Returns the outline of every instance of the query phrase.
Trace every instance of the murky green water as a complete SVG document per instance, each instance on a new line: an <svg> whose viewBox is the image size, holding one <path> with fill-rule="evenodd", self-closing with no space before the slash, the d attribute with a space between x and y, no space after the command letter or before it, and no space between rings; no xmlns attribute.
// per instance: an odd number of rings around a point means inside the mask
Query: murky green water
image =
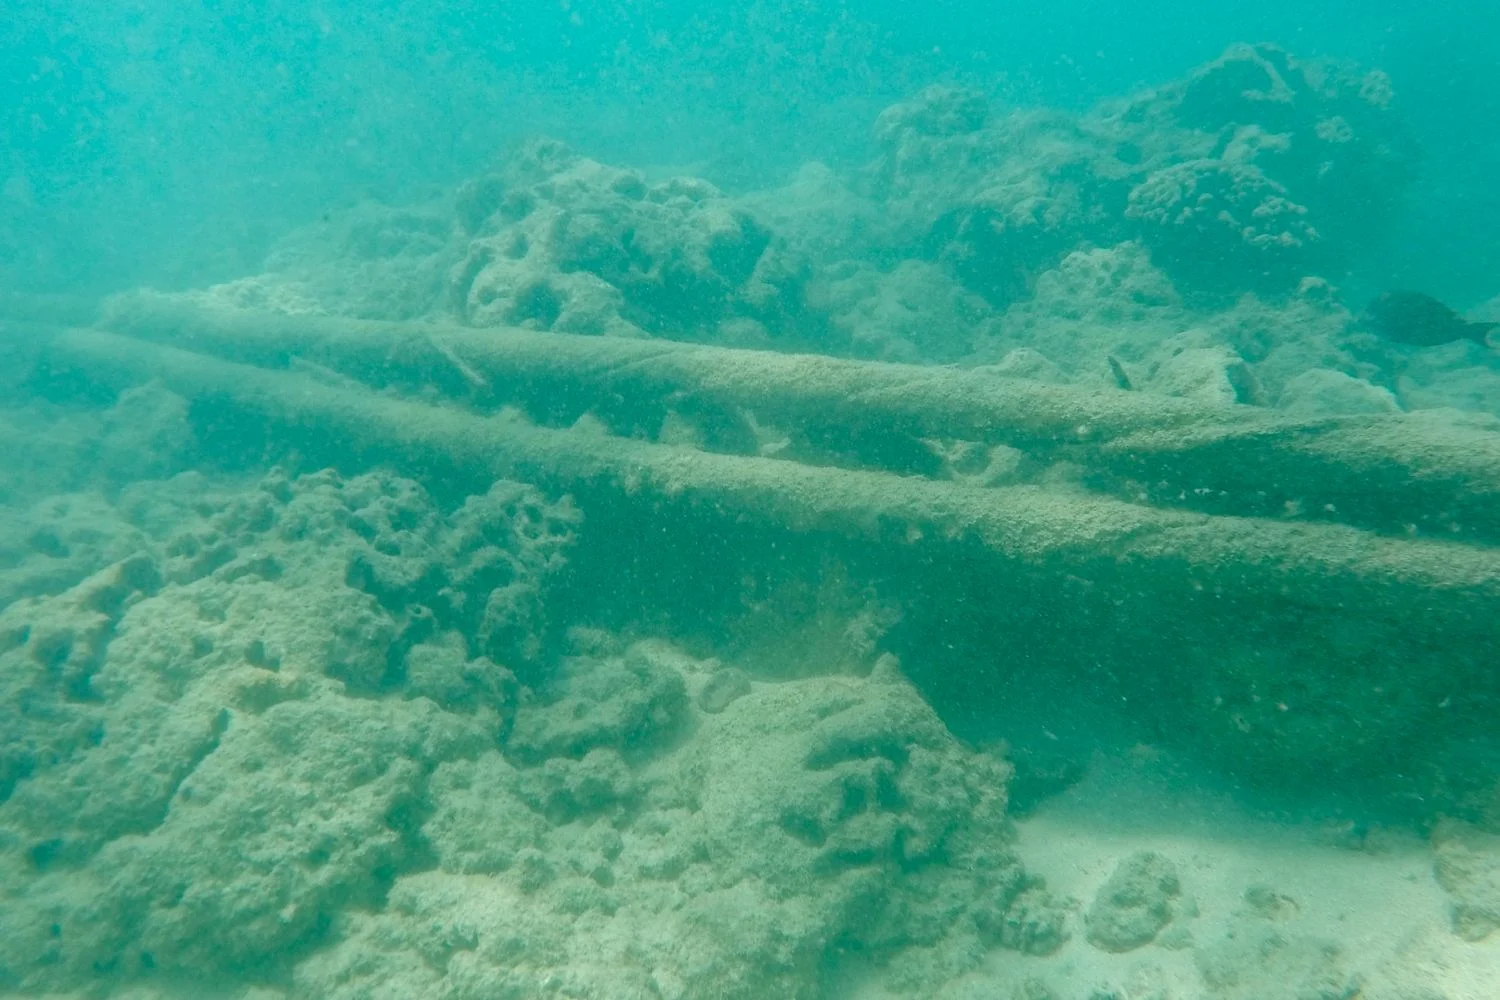
<svg viewBox="0 0 1500 1000"><path fill-rule="evenodd" d="M1493 42L1471 10L1073 9L1014 15L944 3L927 12L761 2L742 9L572 2L533 11L484 5L19 7L5 12L0 233L0 996L85 998L941 998L945 1000L1477 1000L1500 992L1500 327L1495 189Z"/></svg>

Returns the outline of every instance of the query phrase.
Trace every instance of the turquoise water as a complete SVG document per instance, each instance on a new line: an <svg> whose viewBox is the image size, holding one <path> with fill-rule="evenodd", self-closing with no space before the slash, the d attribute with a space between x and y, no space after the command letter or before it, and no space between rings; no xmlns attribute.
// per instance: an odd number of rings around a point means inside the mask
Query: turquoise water
<svg viewBox="0 0 1500 1000"><path fill-rule="evenodd" d="M1500 396L1500 142L1495 19L1466 5L1215 8L1091 3L1007 13L952 1L927 7L556 3L9 5L0 39L0 998L941 998L945 1000L1477 1000L1500 994Z"/></svg>

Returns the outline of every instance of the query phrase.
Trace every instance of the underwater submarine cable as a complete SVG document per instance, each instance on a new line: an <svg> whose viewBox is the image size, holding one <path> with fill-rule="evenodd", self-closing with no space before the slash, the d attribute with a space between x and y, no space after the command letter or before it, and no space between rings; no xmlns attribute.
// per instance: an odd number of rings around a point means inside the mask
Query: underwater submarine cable
<svg viewBox="0 0 1500 1000"><path fill-rule="evenodd" d="M1108 496L1028 486L982 487L918 477L726 454L611 435L592 428L548 428L512 414L482 415L328 382L303 372L263 369L98 330L62 329L46 339L40 364L117 391L154 380L223 420L230 416L263 432L244 436L319 457L394 466L405 475L438 469L480 471L488 479L510 477L561 490L609 491L626 502L683 501L733 517L754 517L783 525L790 531L827 530L884 544L955 545L1009 561L1065 571L1068 566L1108 566L1110 574L1138 574L1153 587L1218 587L1300 607L1322 606L1347 617L1352 606L1387 621L1407 619L1417 632L1494 630L1500 622L1500 549L1441 541L1382 537L1347 525L1216 516L1131 503Z"/></svg>
<svg viewBox="0 0 1500 1000"><path fill-rule="evenodd" d="M1150 487L1155 504L1243 516L1284 516L1289 509L1307 509L1313 516L1394 533L1417 528L1500 542L1500 433L1433 413L1295 418L1252 407L1229 407L1138 393L1050 385L988 372L737 349L678 342L272 314L199 303L177 296L138 291L116 297L105 308L102 325L118 332L270 368L317 365L377 388L440 395L474 409L570 400L596 412L690 405L734 422L744 416L818 431L853 453L875 456L926 437L1012 446L1041 458L1071 461Z"/></svg>
<svg viewBox="0 0 1500 1000"><path fill-rule="evenodd" d="M702 534L750 529L772 539L766 560L801 546L843 545L879 563L959 581L954 599L1006 615L1011 601L1040 597L1092 639L1050 650L1086 673L1101 662L1166 690L1202 691L1206 682L1242 693L1193 715L1198 738L1215 757L1276 768L1307 767L1319 774L1374 768L1456 712L1483 731L1500 699L1492 652L1500 646L1500 547L1384 535L1342 524L1302 520L1232 517L1138 503L1069 486L981 486L875 470L812 465L784 459L718 453L610 434L597 419L568 427L543 427L515 413L480 414L447 400L417 402L315 367L261 368L96 330L51 329L30 340L36 377L107 396L153 381L184 398L199 445L233 465L257 468L299 455L304 464L355 474L384 466L451 495L484 491L497 477L527 481L553 493L569 493L601 527L644 517L666 534L603 540L605 545L658 553L713 543ZM1175 696L1134 706L1146 719L1177 712ZM1280 696L1255 701L1261 690L1293 693L1285 711Z"/></svg>
<svg viewBox="0 0 1500 1000"><path fill-rule="evenodd" d="M163 293L131 292L109 299L98 326L113 331L217 355L231 360L282 368L292 356L314 360L372 385L396 388L444 387L459 397L471 396L478 379L494 390L540 394L617 392L638 400L685 394L726 406L773 407L801 417L880 422L894 433L968 435L977 440L1019 444L1103 436L1204 420L1205 407L1187 399L1150 399L1056 387L981 371L734 348L663 339L604 337L500 327L479 328L321 316L294 316L210 305Z"/></svg>

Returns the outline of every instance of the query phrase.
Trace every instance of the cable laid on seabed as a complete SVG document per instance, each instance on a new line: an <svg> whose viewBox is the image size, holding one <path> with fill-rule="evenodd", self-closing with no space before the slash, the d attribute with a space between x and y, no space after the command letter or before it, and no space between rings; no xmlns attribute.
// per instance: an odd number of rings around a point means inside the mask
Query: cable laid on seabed
<svg viewBox="0 0 1500 1000"><path fill-rule="evenodd" d="M543 428L511 415L486 416L326 383L299 372L264 369L92 329L56 330L42 350L44 362L118 389L154 379L191 400L213 397L280 430L287 438L317 435L348 451L383 461L456 464L567 489L580 483L611 483L626 493L684 497L803 528L829 528L848 534L890 533L893 524L908 538L968 539L1004 558L1035 562L1051 559L1166 560L1213 577L1236 565L1276 580L1296 572L1322 579L1364 580L1380 588L1404 584L1489 603L1500 597L1500 549L1420 539L1389 538L1337 524L1212 516L1124 502L1115 498L1032 486L979 487L875 471L824 467L750 456L726 455L575 429Z"/></svg>
<svg viewBox="0 0 1500 1000"><path fill-rule="evenodd" d="M1500 698L1492 657L1500 647L1500 547L1385 536L1341 524L1220 516L1144 505L1079 490L1031 486L991 487L702 450L611 435L594 426L549 429L510 413L478 414L448 403L423 403L298 370L261 368L103 331L52 328L28 331L37 377L119 391L154 380L188 400L200 431L260 462L294 451L352 472L382 464L419 479L518 479L588 497L587 510L611 503L672 509L675 505L794 532L832 533L890 551L909 549L954 566L979 565L1018 595L1085 582L1091 589L1077 656L1113 658L1118 668L1157 677L1176 698L1202 704L1187 717L1163 702L1177 726L1189 718L1221 757L1312 769L1377 765L1398 741L1413 739L1438 716L1485 718ZM672 519L683 530L704 530L701 519Z"/></svg>
<svg viewBox="0 0 1500 1000"><path fill-rule="evenodd" d="M317 364L374 387L438 394L468 407L539 403L599 412L645 406L713 408L820 435L872 453L931 437L1007 445L1047 460L1067 459L1125 483L1122 494L1148 493L1153 503L1232 515L1275 516L1288 512L1392 532L1418 530L1500 542L1500 424L1438 413L1296 419L1257 407L1208 406L1199 401L1104 389L1049 385L987 372L735 349L675 342L270 314L204 304L182 297L139 291L109 301L100 324L117 332L256 365L282 369L297 361Z"/></svg>

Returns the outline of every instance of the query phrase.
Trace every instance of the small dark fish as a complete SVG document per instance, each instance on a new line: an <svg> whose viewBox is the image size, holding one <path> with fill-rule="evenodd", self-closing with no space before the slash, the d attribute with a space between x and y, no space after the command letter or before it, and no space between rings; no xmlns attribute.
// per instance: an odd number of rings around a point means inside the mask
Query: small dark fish
<svg viewBox="0 0 1500 1000"><path fill-rule="evenodd" d="M1363 317L1366 327L1387 340L1423 347L1435 346L1463 339L1473 340L1485 346L1491 346L1487 337L1500 323L1484 323L1468 322L1447 306L1428 295L1409 291L1393 291L1382 294L1369 304Z"/></svg>

